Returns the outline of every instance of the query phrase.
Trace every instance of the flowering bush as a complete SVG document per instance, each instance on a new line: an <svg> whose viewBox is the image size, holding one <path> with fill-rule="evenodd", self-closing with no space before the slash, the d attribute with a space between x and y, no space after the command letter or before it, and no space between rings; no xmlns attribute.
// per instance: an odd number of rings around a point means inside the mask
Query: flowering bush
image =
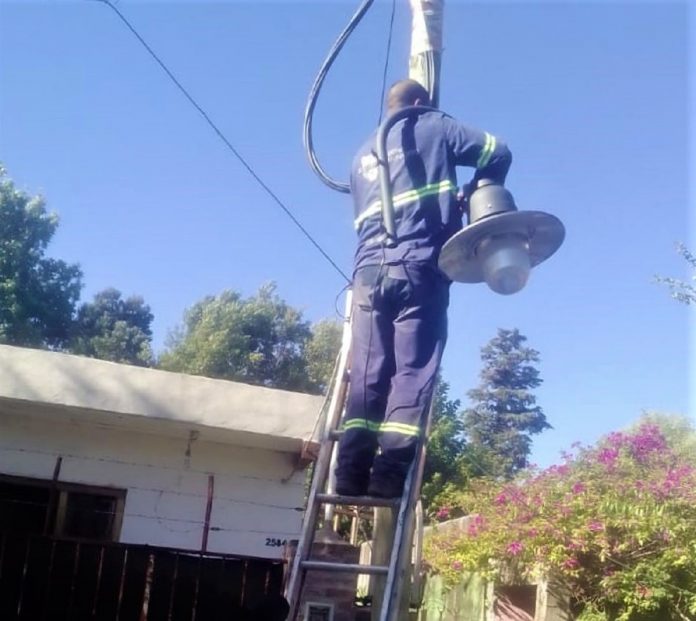
<svg viewBox="0 0 696 621"><path fill-rule="evenodd" d="M567 587L582 621L696 621L696 459L674 451L658 426L647 422L631 432L612 433L595 447L574 447L574 453L564 454L563 463L540 472L532 471L512 482L477 481L469 490L449 499L446 515L463 513L471 516L464 536L454 538L436 534L427 540L426 557L430 565L454 583L462 571L477 571L493 581L503 573L525 579L546 575Z"/></svg>

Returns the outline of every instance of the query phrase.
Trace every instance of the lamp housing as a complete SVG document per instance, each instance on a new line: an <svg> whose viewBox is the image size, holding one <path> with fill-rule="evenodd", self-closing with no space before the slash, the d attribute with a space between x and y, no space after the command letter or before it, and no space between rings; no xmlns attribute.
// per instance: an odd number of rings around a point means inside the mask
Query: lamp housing
<svg viewBox="0 0 696 621"><path fill-rule="evenodd" d="M506 188L489 180L481 180L468 201L467 212L469 224L456 233L446 242L441 250L438 264L441 271L451 280L466 283L486 282L492 290L505 295L516 293L525 286L531 269L547 259L557 251L565 238L565 228L557 217L541 211L519 211L512 195Z"/></svg>

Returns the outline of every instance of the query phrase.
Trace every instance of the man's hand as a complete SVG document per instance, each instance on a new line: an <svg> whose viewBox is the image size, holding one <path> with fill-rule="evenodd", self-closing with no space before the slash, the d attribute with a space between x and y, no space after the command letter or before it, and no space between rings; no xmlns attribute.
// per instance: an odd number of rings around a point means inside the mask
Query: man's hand
<svg viewBox="0 0 696 621"><path fill-rule="evenodd" d="M472 181L468 183L464 184L457 194L457 204L462 214L468 215L469 207L469 199L471 195L475 189L475 185Z"/></svg>

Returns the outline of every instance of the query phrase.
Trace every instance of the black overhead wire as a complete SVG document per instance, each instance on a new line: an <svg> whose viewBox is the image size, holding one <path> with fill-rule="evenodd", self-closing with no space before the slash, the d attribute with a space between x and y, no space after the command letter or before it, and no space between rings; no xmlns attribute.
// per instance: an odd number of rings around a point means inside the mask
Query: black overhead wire
<svg viewBox="0 0 696 621"><path fill-rule="evenodd" d="M313 114L322 85L329 70L349 36L351 35L372 4L374 0L364 0L351 18L348 24L341 33L331 48L319 71L311 88L305 111L303 130L304 145L312 169L327 186L335 190L345 193L350 193L350 187L348 183L336 181L327 174L319 162L314 149L312 132Z"/></svg>
<svg viewBox="0 0 696 621"><path fill-rule="evenodd" d="M344 279L350 283L350 279L305 228L290 210L262 179L236 148L232 144L204 110L159 57L127 19L110 0L95 0L105 4L110 7L158 64L177 87L200 114L208 124L248 172L286 214L311 243Z"/></svg>
<svg viewBox="0 0 696 621"><path fill-rule="evenodd" d="M383 116L385 92L386 88L386 82L389 66L393 32L396 8L396 0L392 0L391 14L390 19L384 66L383 71L381 93L379 101L379 116L377 126L381 125Z"/></svg>

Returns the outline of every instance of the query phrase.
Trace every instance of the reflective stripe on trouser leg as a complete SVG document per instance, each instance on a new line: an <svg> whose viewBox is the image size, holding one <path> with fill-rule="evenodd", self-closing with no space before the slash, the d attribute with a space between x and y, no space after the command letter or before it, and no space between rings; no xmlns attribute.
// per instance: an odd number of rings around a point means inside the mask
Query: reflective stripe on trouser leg
<svg viewBox="0 0 696 621"><path fill-rule="evenodd" d="M353 291L351 362L350 378L346 406L346 411L342 427L344 432L339 443L336 476L338 480L360 483L366 482L377 448L377 434L384 417L391 377L394 369L393 336L392 315L384 313L380 307L381 297L380 289L381 269L374 267L361 270L356 274Z"/></svg>
<svg viewBox="0 0 696 621"><path fill-rule="evenodd" d="M416 445L426 418L447 336L447 310L449 294L449 284L433 271L426 268L407 267L410 288L408 304L403 307L394 321L394 339L395 367L384 420L378 440L381 452L374 462L373 479L400 477L405 475L415 453Z"/></svg>

